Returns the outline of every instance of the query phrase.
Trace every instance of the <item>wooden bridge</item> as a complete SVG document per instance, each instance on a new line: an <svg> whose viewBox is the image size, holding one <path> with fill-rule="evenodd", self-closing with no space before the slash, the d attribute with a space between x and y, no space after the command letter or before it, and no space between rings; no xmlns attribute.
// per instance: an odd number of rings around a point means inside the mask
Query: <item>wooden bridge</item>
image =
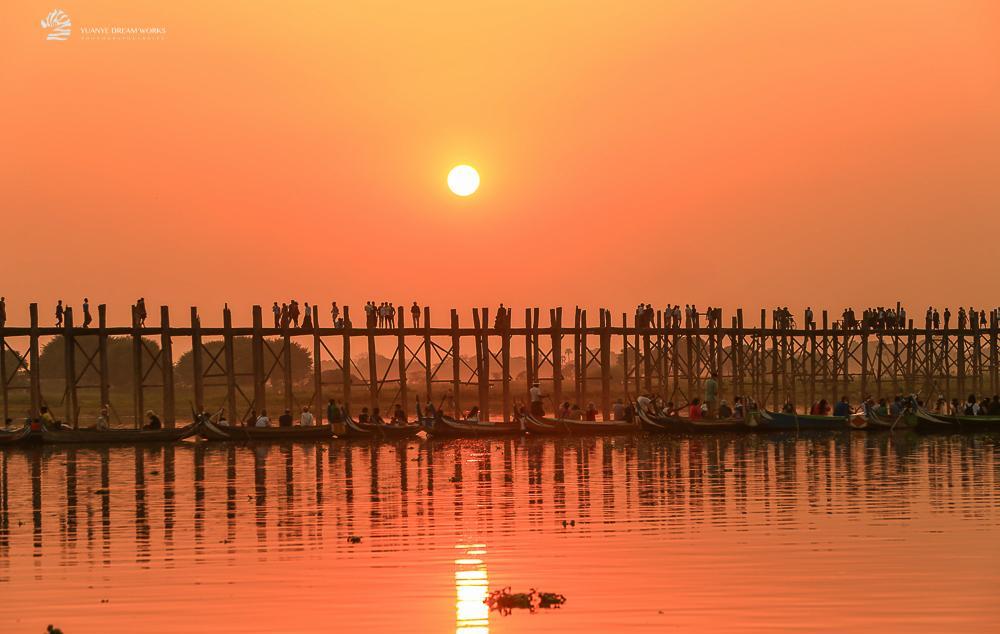
<svg viewBox="0 0 1000 634"><path fill-rule="evenodd" d="M321 414L328 398L373 407L399 403L412 415L417 399L436 402L446 395L455 411L476 404L486 414L510 418L515 400L524 400L531 384L537 380L553 401L596 402L608 417L613 399L654 392L681 404L701 394L704 380L716 373L724 399L743 394L776 408L790 399L802 406L821 398L915 393L927 398L998 392L998 327L932 330L909 327L894 329L847 329L829 322L826 311L814 328L797 329L768 327L763 309L758 326L747 326L739 309L726 327L667 326L661 311L650 326L636 327L625 313L616 321L610 311L601 308L593 321L587 310L576 308L570 325L561 308L548 309L548 324L540 324L540 308L525 309L523 326L511 327L511 313L490 325L488 308L472 309L472 326L460 324L459 313L452 308L447 326L432 325L431 310L424 307L420 327L406 326L404 307L397 307L395 328L371 328L352 325L349 307L343 307L344 328L322 326L317 307L312 307L312 329L264 327L262 307L253 306L251 327L234 327L231 310L224 308L222 327L202 327L198 308L190 308L189 324L174 326L167 306L161 307L159 326L140 326L134 306L131 326L108 326L105 305L98 306L96 327L76 327L72 308L66 308L63 327L40 326L37 304L30 304L28 327L0 327L0 395L6 420L17 400L35 416L43 404L62 411L62 420L78 426L83 393L114 406L115 400L128 401L135 424L141 423L147 401L156 398L166 425L176 423L178 392L174 349L191 347L191 376L179 382L191 388L190 405L214 411L224 406L236 420L267 407L292 409L306 402ZM130 385L113 384L109 371L109 341L122 337L131 344ZM54 388L43 380L40 364L41 346L56 336L64 339L61 377ZM311 350L311 378L293 382L292 365L293 344ZM242 336L250 339L252 370L238 373L233 344ZM389 364L378 368L378 350L388 350ZM512 358L525 368L515 376Z"/></svg>

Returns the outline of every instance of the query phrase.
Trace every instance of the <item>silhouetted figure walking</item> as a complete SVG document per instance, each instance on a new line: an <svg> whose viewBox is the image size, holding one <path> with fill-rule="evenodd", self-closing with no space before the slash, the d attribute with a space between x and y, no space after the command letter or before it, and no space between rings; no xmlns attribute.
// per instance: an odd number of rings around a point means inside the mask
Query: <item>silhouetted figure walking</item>
<svg viewBox="0 0 1000 634"><path fill-rule="evenodd" d="M0 297L0 328L5 327L6 317L6 312L5 297Z"/></svg>
<svg viewBox="0 0 1000 634"><path fill-rule="evenodd" d="M147 312L144 298L140 297L138 301L136 306L137 316L139 323L139 327L144 327L147 316Z"/></svg>
<svg viewBox="0 0 1000 634"><path fill-rule="evenodd" d="M62 300L58 300L57 305L55 311L55 323L56 327L60 327L63 325L64 309L63 305Z"/></svg>
<svg viewBox="0 0 1000 634"><path fill-rule="evenodd" d="M302 329L306 330L308 329L312 329L313 326L312 321L312 310L308 302L305 302L304 307L304 311L302 325Z"/></svg>
<svg viewBox="0 0 1000 634"><path fill-rule="evenodd" d="M83 314L83 318L82 327L87 328L93 322L89 306L89 299L85 297L82 306Z"/></svg>
<svg viewBox="0 0 1000 634"><path fill-rule="evenodd" d="M289 316L291 323L294 328L298 328L299 322L300 310L297 301L293 299L290 301L289 308Z"/></svg>
<svg viewBox="0 0 1000 634"><path fill-rule="evenodd" d="M276 329L280 327L281 308L276 300L273 304L272 309L274 325Z"/></svg>
<svg viewBox="0 0 1000 634"><path fill-rule="evenodd" d="M416 301L414 301L410 309L413 326L415 328L420 328L420 315L421 311Z"/></svg>

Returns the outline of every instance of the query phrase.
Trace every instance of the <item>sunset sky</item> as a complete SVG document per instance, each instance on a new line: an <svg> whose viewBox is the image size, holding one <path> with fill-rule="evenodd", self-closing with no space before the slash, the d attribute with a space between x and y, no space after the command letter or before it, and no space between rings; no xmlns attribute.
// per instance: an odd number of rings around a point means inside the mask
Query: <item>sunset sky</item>
<svg viewBox="0 0 1000 634"><path fill-rule="evenodd" d="M143 294L150 305L201 306L210 324L227 301L245 324L251 304L293 298L327 305L332 298L358 308L366 299L429 303L443 326L447 308L477 305L602 305L628 311L639 301L757 308L763 305L840 309L903 300L915 318L928 304L995 304L1000 224L1000 5L995 1L748 1L258 2L42 2L14 0L0 5L0 188L8 323L26 323L26 302L108 303L114 323L125 323L128 303ZM82 26L163 26L162 41L84 40ZM447 191L446 175L459 162L476 166L483 180L478 193L463 199ZM56 6L71 16L74 31L67 42L46 41L40 22Z"/></svg>

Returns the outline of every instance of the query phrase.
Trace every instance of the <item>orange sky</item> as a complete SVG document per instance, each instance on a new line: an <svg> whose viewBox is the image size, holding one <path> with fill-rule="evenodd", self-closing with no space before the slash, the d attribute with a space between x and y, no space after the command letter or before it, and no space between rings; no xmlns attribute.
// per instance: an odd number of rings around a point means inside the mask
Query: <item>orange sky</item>
<svg viewBox="0 0 1000 634"><path fill-rule="evenodd" d="M477 305L604 305L627 311L639 300L753 307L776 304L837 308L903 300L914 315L926 304L999 304L991 286L1000 271L995 244L1000 225L1000 13L996 1L881 2L512 2L62 2L77 29L67 42L47 42L38 22L54 7L50 2L15 0L0 6L0 200L6 266L0 290L19 324L27 301L107 302L114 322L125 323L128 303L138 294L181 311L199 304L210 324L225 300L249 318L248 305L286 298L359 305L368 298L432 304L443 325L447 308ZM87 41L79 27L110 24L161 26L169 32L163 41ZM460 161L479 167L484 184L475 196L460 200L445 189L446 171Z"/></svg>

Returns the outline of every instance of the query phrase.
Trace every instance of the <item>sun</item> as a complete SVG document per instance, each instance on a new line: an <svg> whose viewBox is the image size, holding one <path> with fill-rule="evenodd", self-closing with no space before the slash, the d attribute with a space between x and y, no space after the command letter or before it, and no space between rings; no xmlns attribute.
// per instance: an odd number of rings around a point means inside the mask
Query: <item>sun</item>
<svg viewBox="0 0 1000 634"><path fill-rule="evenodd" d="M464 164L453 167L448 175L447 180L449 189L455 194L459 196L466 197L476 192L480 183L480 178L478 172L472 167Z"/></svg>

